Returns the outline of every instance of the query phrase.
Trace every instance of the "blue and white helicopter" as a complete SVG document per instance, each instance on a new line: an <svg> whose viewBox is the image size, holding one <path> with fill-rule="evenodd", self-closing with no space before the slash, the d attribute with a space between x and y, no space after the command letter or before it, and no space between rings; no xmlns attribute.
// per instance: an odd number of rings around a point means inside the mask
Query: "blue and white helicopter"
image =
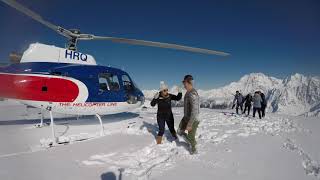
<svg viewBox="0 0 320 180"><path fill-rule="evenodd" d="M173 44L149 41L105 36L98 36L91 34L83 34L79 30L73 29L68 30L60 26L57 26L45 20L41 16L17 2L13 0L0 0L8 5L53 30L68 39L67 47L63 48L37 43L31 44L21 57L14 57L18 63L13 63L6 66L0 67L0 97L4 98L17 100L27 105L39 108L43 111L49 111L51 121L52 137L55 141L53 112L74 115L96 115L100 122L101 128L101 134L103 134L103 124L100 116L105 115L131 111L143 105L145 99L143 93L125 71L115 68L97 65L96 60L91 55L82 53L77 51L77 42L81 40L105 40L117 43L122 43L136 45L180 50L198 53L210 54L224 56L228 56L228 53L204 49ZM41 127L43 122L41 118Z"/></svg>

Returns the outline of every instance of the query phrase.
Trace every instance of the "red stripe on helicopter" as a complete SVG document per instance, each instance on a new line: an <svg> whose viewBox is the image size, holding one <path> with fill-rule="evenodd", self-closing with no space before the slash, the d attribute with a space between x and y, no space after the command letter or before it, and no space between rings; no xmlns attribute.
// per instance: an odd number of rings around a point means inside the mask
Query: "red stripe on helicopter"
<svg viewBox="0 0 320 180"><path fill-rule="evenodd" d="M69 80L50 76L50 77L43 76L27 75L3 74L0 73L0 97L11 99L28 100L38 101L59 102L72 102L78 97L79 93L79 89L77 85L73 82Z"/></svg>

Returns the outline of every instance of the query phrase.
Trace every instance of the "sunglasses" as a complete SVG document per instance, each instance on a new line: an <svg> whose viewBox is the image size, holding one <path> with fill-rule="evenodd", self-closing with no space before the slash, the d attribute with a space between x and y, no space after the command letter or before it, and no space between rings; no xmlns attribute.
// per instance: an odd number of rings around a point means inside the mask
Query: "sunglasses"
<svg viewBox="0 0 320 180"><path fill-rule="evenodd" d="M164 89L163 92L168 92L168 89Z"/></svg>

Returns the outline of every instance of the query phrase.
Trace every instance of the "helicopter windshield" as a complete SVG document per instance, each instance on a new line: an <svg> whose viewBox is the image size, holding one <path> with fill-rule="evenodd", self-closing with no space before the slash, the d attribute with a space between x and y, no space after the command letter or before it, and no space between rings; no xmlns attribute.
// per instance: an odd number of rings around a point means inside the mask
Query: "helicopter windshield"
<svg viewBox="0 0 320 180"><path fill-rule="evenodd" d="M126 90L133 90L134 86L128 75L122 75L122 79L123 85L125 89Z"/></svg>

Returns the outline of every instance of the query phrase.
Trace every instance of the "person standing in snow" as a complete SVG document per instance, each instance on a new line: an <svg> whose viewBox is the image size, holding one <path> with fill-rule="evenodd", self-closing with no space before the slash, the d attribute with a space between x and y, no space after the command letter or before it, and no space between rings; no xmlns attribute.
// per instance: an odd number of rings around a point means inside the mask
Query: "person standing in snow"
<svg viewBox="0 0 320 180"><path fill-rule="evenodd" d="M253 116L254 118L257 110L258 112L260 120L261 118L261 109L262 99L258 91L256 92L255 93L253 97Z"/></svg>
<svg viewBox="0 0 320 180"><path fill-rule="evenodd" d="M245 106L243 113L247 112L245 111L248 110L247 116L248 115L249 116L252 104L252 100L253 100L251 93L248 93L244 100Z"/></svg>
<svg viewBox="0 0 320 180"><path fill-rule="evenodd" d="M244 99L242 95L239 91L236 91L236 94L234 98L233 103L232 109L233 109L235 105L236 107L236 113L239 114L238 111L240 106L241 112L242 114L243 108L243 99Z"/></svg>
<svg viewBox="0 0 320 180"><path fill-rule="evenodd" d="M265 97L264 93L260 92L260 95L262 99L261 109L262 117L265 117L265 112L267 105L267 101Z"/></svg>
<svg viewBox="0 0 320 180"><path fill-rule="evenodd" d="M159 128L158 134L156 138L157 145L162 143L162 137L164 133L165 129L165 124L167 124L173 138L177 140L177 136L176 131L174 127L174 119L172 111L171 102L172 100L179 101L182 97L181 87L180 89L178 86L178 95L174 95L169 93L168 91L168 87L162 80L160 83L160 92L157 92L154 96L153 100L151 101L151 105L153 108L156 104L158 105L157 116L157 121Z"/></svg>
<svg viewBox="0 0 320 180"><path fill-rule="evenodd" d="M179 127L178 134L182 136L186 139L186 141L190 143L191 147L191 149L190 153L192 154L196 153L196 145L197 143L195 138L197 129L199 124L199 117L200 109L199 96L197 92L194 88L193 86L194 82L193 81L193 77L190 75L186 75L183 81L184 87L187 91L184 97L184 116L181 121L179 125Z"/></svg>

